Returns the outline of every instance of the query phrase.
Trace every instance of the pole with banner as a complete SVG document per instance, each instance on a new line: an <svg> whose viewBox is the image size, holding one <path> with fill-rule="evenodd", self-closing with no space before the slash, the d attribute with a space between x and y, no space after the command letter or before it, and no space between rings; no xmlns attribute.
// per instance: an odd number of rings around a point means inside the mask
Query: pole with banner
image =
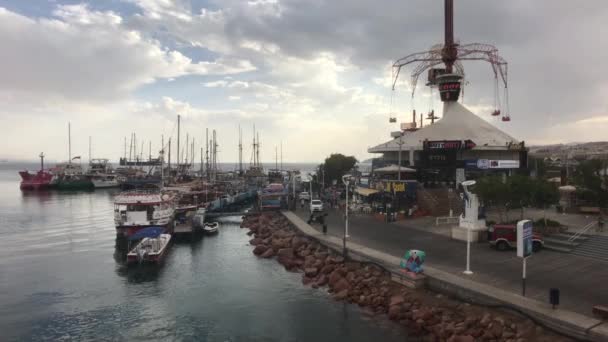
<svg viewBox="0 0 608 342"><path fill-rule="evenodd" d="M517 223L517 256L522 258L522 296L525 296L526 292L526 261L528 257L532 254L533 248L533 243L532 239L533 233L533 225L532 221L528 220L522 220Z"/></svg>

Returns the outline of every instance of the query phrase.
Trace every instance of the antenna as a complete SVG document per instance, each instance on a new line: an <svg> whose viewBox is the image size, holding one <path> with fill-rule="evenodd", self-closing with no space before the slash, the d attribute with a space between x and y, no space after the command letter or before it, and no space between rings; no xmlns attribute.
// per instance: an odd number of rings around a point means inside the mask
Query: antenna
<svg viewBox="0 0 608 342"><path fill-rule="evenodd" d="M69 164L71 164L71 131L71 124L72 123L68 122L68 137L69 155Z"/></svg>

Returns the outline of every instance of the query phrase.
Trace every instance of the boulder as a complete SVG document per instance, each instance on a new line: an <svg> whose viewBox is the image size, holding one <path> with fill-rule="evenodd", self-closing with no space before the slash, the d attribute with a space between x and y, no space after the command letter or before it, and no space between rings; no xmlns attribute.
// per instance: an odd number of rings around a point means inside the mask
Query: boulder
<svg viewBox="0 0 608 342"><path fill-rule="evenodd" d="M249 241L250 245L256 246L262 243L263 240L259 238L254 238Z"/></svg>
<svg viewBox="0 0 608 342"><path fill-rule="evenodd" d="M334 270L334 266L330 264L324 266L323 267L320 271L320 273L325 274L329 274Z"/></svg>
<svg viewBox="0 0 608 342"><path fill-rule="evenodd" d="M348 295L348 290L346 289L343 290L338 292L334 294L334 298L337 300L344 300Z"/></svg>
<svg viewBox="0 0 608 342"><path fill-rule="evenodd" d="M343 278L337 270L334 270L329 276L329 286L333 288L338 281Z"/></svg>
<svg viewBox="0 0 608 342"><path fill-rule="evenodd" d="M258 245L254 248L253 253L256 255L260 255L264 253L269 247L265 245L260 245L262 244Z"/></svg>
<svg viewBox="0 0 608 342"><path fill-rule="evenodd" d="M274 256L275 254L273 249L272 248L268 248L267 250L260 255L263 258L270 258Z"/></svg>
<svg viewBox="0 0 608 342"><path fill-rule="evenodd" d="M292 248L283 248L278 250L277 255L278 257L282 257L291 259L295 258L294 253Z"/></svg>
<svg viewBox="0 0 608 342"><path fill-rule="evenodd" d="M294 236L291 241L292 248L296 249L296 251L299 247L304 245L308 243L308 241L306 238L298 236Z"/></svg>
<svg viewBox="0 0 608 342"><path fill-rule="evenodd" d="M308 277L315 277L318 273L318 269L314 267L308 267L304 269L305 275Z"/></svg>
<svg viewBox="0 0 608 342"><path fill-rule="evenodd" d="M399 318L401 312L401 308L397 305L394 305L389 307L388 314L389 319L394 320L400 319Z"/></svg>
<svg viewBox="0 0 608 342"><path fill-rule="evenodd" d="M315 258L319 259L324 260L328 257L328 253L326 252L315 252L314 254Z"/></svg>
<svg viewBox="0 0 608 342"><path fill-rule="evenodd" d="M317 285L319 286L323 286L327 285L328 281L328 279L326 275L325 274L321 274L318 278L316 282Z"/></svg>
<svg viewBox="0 0 608 342"><path fill-rule="evenodd" d="M302 279L302 281L303 285L307 285L311 284L314 280L315 279L310 277L304 276Z"/></svg>
<svg viewBox="0 0 608 342"><path fill-rule="evenodd" d="M404 297L401 295L395 295L391 297L389 301L389 306L393 306L403 304L405 301Z"/></svg>
<svg viewBox="0 0 608 342"><path fill-rule="evenodd" d="M346 289L350 289L350 284L346 279L342 278L340 278L334 285L333 287L334 291L339 292Z"/></svg>
<svg viewBox="0 0 608 342"><path fill-rule="evenodd" d="M469 335L452 335L448 340L448 342L475 342L475 338L473 336Z"/></svg>

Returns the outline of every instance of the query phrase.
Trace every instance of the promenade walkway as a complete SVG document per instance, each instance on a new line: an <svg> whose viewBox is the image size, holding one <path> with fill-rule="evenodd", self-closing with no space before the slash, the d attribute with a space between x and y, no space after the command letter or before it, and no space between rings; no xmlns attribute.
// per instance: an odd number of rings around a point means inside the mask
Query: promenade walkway
<svg viewBox="0 0 608 342"><path fill-rule="evenodd" d="M368 216L359 215L350 217L348 242L354 243L398 257L402 256L407 249L420 249L427 253L426 265L452 274L456 276L492 286L512 293L521 294L522 280L522 263L514 251L501 252L490 248L487 243L473 244L471 250L471 268L474 274L469 276L462 274L466 260L466 244L452 239L445 235L425 231L424 226L410 227L407 222L385 223ZM529 258L527 264L527 282L526 297L547 303L550 288L559 288L561 293L561 308L591 316L593 305L608 304L608 263L583 257L543 250ZM344 231L343 213L334 209L329 209L327 218L328 234L341 239ZM295 213L305 221L308 217L308 212L299 208ZM314 228L320 231L322 226L313 224Z"/></svg>

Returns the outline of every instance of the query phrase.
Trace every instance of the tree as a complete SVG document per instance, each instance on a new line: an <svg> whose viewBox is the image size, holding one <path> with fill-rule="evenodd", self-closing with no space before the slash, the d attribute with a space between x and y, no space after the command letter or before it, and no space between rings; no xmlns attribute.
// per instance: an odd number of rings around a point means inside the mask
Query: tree
<svg viewBox="0 0 608 342"><path fill-rule="evenodd" d="M580 189L580 194L583 199L596 205L602 207L608 205L608 196L606 175L604 162L596 159L597 160L589 160L581 162L574 172L573 181Z"/></svg>
<svg viewBox="0 0 608 342"><path fill-rule="evenodd" d="M324 177L324 185L331 184L335 179L339 184L343 176L349 172L357 163L357 159L353 156L346 156L342 154L336 153L338 154L332 154L325 159L324 163L319 165L317 173L318 176L323 179Z"/></svg>
<svg viewBox="0 0 608 342"><path fill-rule="evenodd" d="M559 194L557 188L552 184L544 180L540 180L533 181L532 194L532 199L534 206L543 208L543 218L546 227L547 225L546 210L548 206L557 203L559 199Z"/></svg>

